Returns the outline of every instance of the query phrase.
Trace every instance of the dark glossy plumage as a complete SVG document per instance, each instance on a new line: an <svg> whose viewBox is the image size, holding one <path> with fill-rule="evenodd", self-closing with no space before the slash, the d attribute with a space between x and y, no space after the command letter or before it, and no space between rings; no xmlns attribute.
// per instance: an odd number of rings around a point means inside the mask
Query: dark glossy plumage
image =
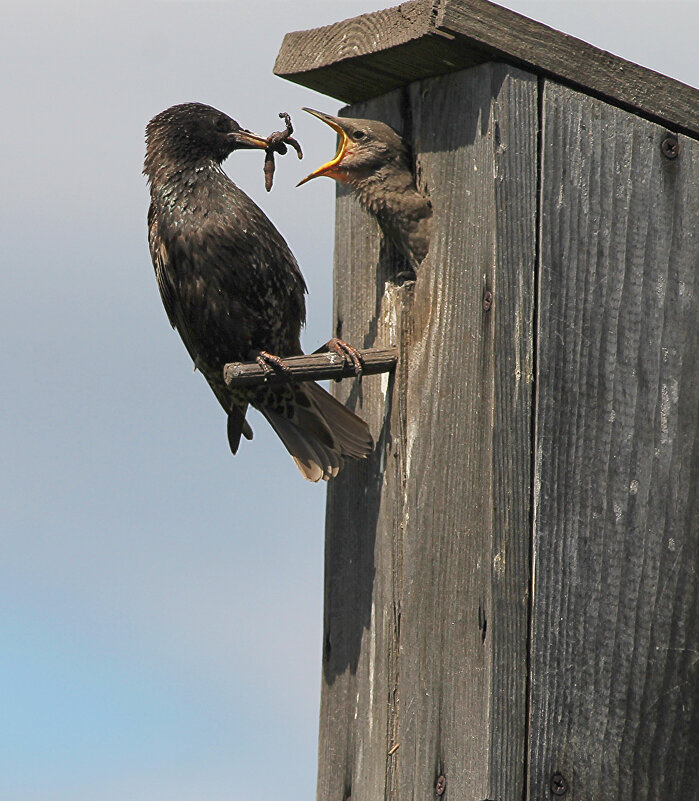
<svg viewBox="0 0 699 801"><path fill-rule="evenodd" d="M283 357L301 353L300 330L305 320L305 283L288 245L260 208L226 176L220 165L230 152L241 147L264 147L265 140L241 129L232 119L207 105L191 103L172 107L153 118L146 129L147 148L144 171L150 181L151 203L148 215L149 243L159 289L170 322L178 331L197 368L203 373L229 417L228 431L231 448L235 454L241 434L252 437L244 416L249 403L260 409L277 432L304 475L312 481L336 475L344 458L366 456L373 444L366 424L315 384L291 385L278 390L262 389L230 392L223 380L224 363L250 360L261 350Z"/></svg>

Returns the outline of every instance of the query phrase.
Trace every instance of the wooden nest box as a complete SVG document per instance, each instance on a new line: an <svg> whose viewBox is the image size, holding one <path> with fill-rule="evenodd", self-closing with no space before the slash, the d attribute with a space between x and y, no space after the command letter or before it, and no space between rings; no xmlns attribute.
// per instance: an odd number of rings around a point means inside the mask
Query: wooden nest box
<svg viewBox="0 0 699 801"><path fill-rule="evenodd" d="M418 184L432 196L434 227L430 251L414 282L392 282L395 255L374 221L346 190L337 189L334 322L339 336L361 348L398 346L400 357L394 374L339 387L340 397L367 419L378 441L373 459L349 465L329 489L318 798L322 801L426 801L442 796L450 801L540 801L562 795L569 801L653 801L696 797L699 776L698 611L699 219L699 92L483 0L415 0L394 8L286 37L276 64L277 74L351 104L344 115L385 120L412 144Z"/></svg>

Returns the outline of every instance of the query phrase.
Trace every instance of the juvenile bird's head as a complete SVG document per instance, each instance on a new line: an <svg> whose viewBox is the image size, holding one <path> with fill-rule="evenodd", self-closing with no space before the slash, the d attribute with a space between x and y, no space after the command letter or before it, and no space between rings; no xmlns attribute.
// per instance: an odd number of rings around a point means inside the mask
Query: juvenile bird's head
<svg viewBox="0 0 699 801"><path fill-rule="evenodd" d="M300 185L318 176L327 176L341 182L355 185L368 179L380 179L393 172L402 172L411 173L406 145L398 133L388 125L380 121L337 117L307 108L303 109L320 119L336 131L339 135L338 148L334 158L322 165L301 181Z"/></svg>
<svg viewBox="0 0 699 801"><path fill-rule="evenodd" d="M361 205L376 217L384 233L393 241L415 271L426 255L430 241L432 209L429 198L417 188L412 171L408 147L399 134L387 124L380 121L337 117L306 108L305 110L317 117L336 131L339 136L338 148L334 158L322 165L300 182L299 186L312 178L324 175L348 185L356 195Z"/></svg>
<svg viewBox="0 0 699 801"><path fill-rule="evenodd" d="M146 126L146 154L143 172L152 180L159 171L210 161L221 164L235 149L266 148L266 139L240 127L237 122L224 113L210 106L199 103L187 103L172 106L154 117Z"/></svg>

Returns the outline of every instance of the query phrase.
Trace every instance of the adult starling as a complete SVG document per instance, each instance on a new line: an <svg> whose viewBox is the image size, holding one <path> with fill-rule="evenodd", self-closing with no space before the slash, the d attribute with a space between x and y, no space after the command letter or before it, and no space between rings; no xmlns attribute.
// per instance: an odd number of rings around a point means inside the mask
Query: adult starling
<svg viewBox="0 0 699 801"><path fill-rule="evenodd" d="M228 416L228 441L235 454L242 434L251 439L252 433L245 419L248 403L260 410L282 440L304 477L314 482L337 474L345 458L365 457L374 446L367 424L315 383L289 384L276 388L228 389L223 379L223 367L227 362L257 359L261 364L283 367L282 357L301 354L300 329L305 320L305 282L287 243L259 207L227 177L220 165L234 149L267 148L269 141L242 128L227 115L205 104L189 103L171 107L154 117L147 125L144 172L150 184L151 202L148 215L149 245L161 297L172 326L177 329L196 367L202 372Z"/></svg>
<svg viewBox="0 0 699 801"><path fill-rule="evenodd" d="M408 260L415 271L427 254L430 239L432 211L430 200L417 189L411 169L408 146L395 130L382 121L337 117L306 108L309 112L327 124L339 134L338 150L334 158L317 169L299 183L300 185L313 178L325 175L350 186L355 192L361 204L376 217L384 233Z"/></svg>

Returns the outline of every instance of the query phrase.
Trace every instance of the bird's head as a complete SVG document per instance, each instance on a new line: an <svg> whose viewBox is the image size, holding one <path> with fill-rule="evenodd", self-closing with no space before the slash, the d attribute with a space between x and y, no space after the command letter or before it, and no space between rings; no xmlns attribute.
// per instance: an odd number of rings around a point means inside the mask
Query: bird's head
<svg viewBox="0 0 699 801"><path fill-rule="evenodd" d="M187 103L173 106L155 116L146 126L146 153L144 172L151 179L160 168L166 166L181 166L210 160L221 164L234 149L267 148L266 139L244 129L228 115L210 106L199 103Z"/></svg>
<svg viewBox="0 0 699 801"><path fill-rule="evenodd" d="M379 174L388 169L409 169L406 145L398 133L388 125L380 121L337 117L304 107L303 109L323 121L339 134L338 148L334 158L322 165L301 181L299 186L315 177L327 176L341 182L353 184Z"/></svg>

